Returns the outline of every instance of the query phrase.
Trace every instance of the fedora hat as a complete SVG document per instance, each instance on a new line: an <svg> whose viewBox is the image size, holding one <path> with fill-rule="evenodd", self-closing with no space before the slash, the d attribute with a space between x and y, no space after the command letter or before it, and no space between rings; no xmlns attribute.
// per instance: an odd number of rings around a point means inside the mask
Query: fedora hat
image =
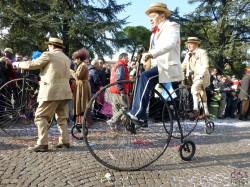
<svg viewBox="0 0 250 187"><path fill-rule="evenodd" d="M48 42L46 43L49 44L54 45L60 47L64 48L62 47L64 47L63 42L64 41L58 38L56 38L50 37Z"/></svg>
<svg viewBox="0 0 250 187"><path fill-rule="evenodd" d="M6 48L5 47L4 52L9 52L7 53L13 54L13 50L10 48Z"/></svg>
<svg viewBox="0 0 250 187"><path fill-rule="evenodd" d="M144 12L148 15L153 12L163 12L167 18L169 15L170 17L171 13L169 9L168 9L166 4L157 2L158 3L154 3L150 4L149 8Z"/></svg>
<svg viewBox="0 0 250 187"><path fill-rule="evenodd" d="M200 44L200 39L197 37L188 37L187 41L185 42L188 43L195 43Z"/></svg>

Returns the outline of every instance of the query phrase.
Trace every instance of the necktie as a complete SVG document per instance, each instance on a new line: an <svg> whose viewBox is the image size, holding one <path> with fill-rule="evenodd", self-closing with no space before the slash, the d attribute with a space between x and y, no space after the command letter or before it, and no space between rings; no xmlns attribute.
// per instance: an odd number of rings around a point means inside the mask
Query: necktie
<svg viewBox="0 0 250 187"><path fill-rule="evenodd" d="M160 28L159 30L158 26L156 26L152 28L151 31L153 33L159 32Z"/></svg>

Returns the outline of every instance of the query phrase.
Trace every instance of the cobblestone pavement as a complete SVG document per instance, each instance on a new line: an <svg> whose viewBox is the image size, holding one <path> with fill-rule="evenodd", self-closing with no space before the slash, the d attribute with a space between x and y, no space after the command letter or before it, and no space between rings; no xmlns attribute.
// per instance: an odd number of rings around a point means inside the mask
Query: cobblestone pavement
<svg viewBox="0 0 250 187"><path fill-rule="evenodd" d="M193 134L188 138L192 140L196 143L196 153L192 161L186 162L181 160L178 151L178 146L170 151L167 149L164 155L162 155L158 161L140 171L130 172L121 172L108 169L99 164L91 155L82 141L77 141L72 138L72 148L65 150L52 150L47 153L31 153L26 150L28 146L34 144L36 140L20 140L7 137L0 131L0 186L19 186L23 187L30 186L82 186L86 187L91 186L148 186L156 187L179 186L241 186L250 186L250 122L241 122L237 120L224 120L215 122L216 128L214 133L210 135L205 134L203 128L198 126ZM57 143L56 133L52 127L49 133L53 132L50 137L50 146Z"/></svg>

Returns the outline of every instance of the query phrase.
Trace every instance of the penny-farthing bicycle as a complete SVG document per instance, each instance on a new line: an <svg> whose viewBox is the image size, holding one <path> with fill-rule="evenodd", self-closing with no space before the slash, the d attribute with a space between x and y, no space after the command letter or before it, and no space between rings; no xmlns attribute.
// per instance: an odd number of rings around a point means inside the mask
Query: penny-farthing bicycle
<svg viewBox="0 0 250 187"><path fill-rule="evenodd" d="M104 99L104 103L110 103L112 106L112 93L109 92L111 86L127 83L133 86L132 94L129 94L130 98L130 104L132 103L133 97L133 92L136 87L136 81L130 80L125 81L119 81L108 85L104 87L93 96L88 105L84 115L84 119L82 129L83 137L90 152L98 162L109 168L119 170L137 170L146 167L158 159L165 152L168 147L172 148L174 146L170 142L172 135L174 119L173 118L173 111L177 108L171 109L168 103L164 97L155 89L150 93L150 103L148 107L148 115L147 124L143 123L139 123L132 120L124 113L130 109L120 106L121 116L120 121L115 126L115 128L110 126L107 122L107 119L95 119L95 105L98 101L101 95ZM183 160L190 160L195 153L195 144L191 141L183 139L182 132L182 128L178 122L181 135L180 155ZM86 116L91 113L94 122L92 126L86 128ZM156 121L151 113L156 112L149 109L155 107L156 105L157 111L160 112L160 120ZM138 62L140 62L142 54L142 50L138 54ZM170 93L166 90L168 93L171 100L173 100ZM137 67L137 76L139 71ZM178 117L174 120L178 121Z"/></svg>
<svg viewBox="0 0 250 187"><path fill-rule="evenodd" d="M39 88L38 79L40 78L36 75L32 74L28 71L24 71L24 72L21 78L14 79L7 82L0 87L0 129L5 133L3 134L15 138L25 140L37 138L37 128L34 123L35 111L38 105L37 99ZM54 116L50 121L49 128L56 122Z"/></svg>
<svg viewBox="0 0 250 187"><path fill-rule="evenodd" d="M0 87L0 129L7 135L13 137L22 139L31 138L36 138L37 132L36 127L34 123L34 118L35 110L37 106L37 97L39 88L38 81L38 77L30 74L27 71L22 78L12 79L14 80L9 81Z"/></svg>
<svg viewBox="0 0 250 187"><path fill-rule="evenodd" d="M205 125L204 131L208 134L210 134L214 132L214 128L215 128L214 122L208 119L208 116L205 115L204 107L203 102L201 95L199 95L199 103L198 107L199 111L199 116L198 116L193 119L190 118L190 114L192 113L193 109L193 100L191 92L191 87L182 83L181 83L177 89L176 89L171 93L172 97L175 96L174 101L175 107L177 108L175 116L178 116L179 122L181 124L183 137L185 138L191 134L195 129L198 124L204 121ZM181 135L179 130L178 121L175 121L173 128L172 137L177 138L177 139L181 138ZM171 107L171 103L170 101L170 105Z"/></svg>

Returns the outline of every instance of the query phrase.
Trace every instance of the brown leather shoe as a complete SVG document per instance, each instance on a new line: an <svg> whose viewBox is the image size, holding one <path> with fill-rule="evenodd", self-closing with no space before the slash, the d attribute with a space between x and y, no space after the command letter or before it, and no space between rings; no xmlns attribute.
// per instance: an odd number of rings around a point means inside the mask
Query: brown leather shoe
<svg viewBox="0 0 250 187"><path fill-rule="evenodd" d="M48 145L36 145L33 147L28 147L28 151L37 152L48 152Z"/></svg>
<svg viewBox="0 0 250 187"><path fill-rule="evenodd" d="M70 144L69 143L65 143L65 144L60 143L56 145L55 148L70 148Z"/></svg>

